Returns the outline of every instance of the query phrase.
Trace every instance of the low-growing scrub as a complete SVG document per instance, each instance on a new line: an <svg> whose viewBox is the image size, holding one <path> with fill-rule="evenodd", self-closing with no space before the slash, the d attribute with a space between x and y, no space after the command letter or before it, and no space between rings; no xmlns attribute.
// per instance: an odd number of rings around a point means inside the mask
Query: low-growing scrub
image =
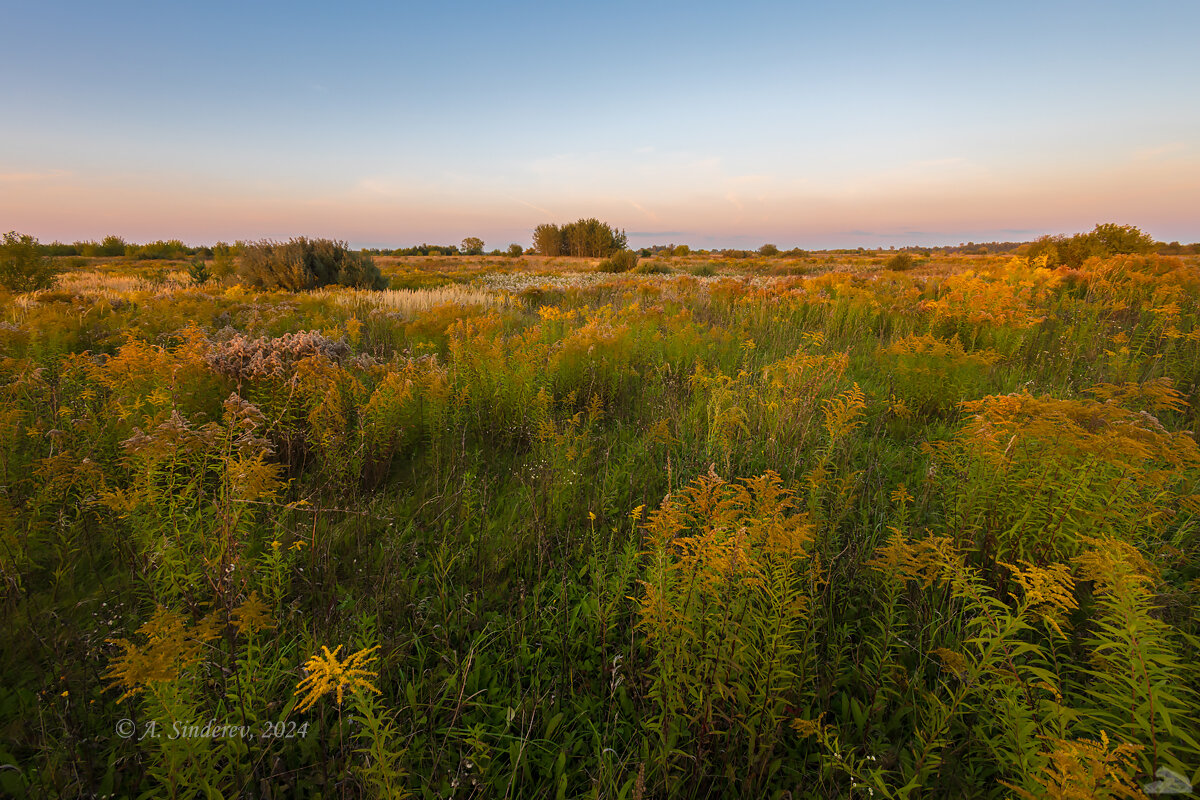
<svg viewBox="0 0 1200 800"><path fill-rule="evenodd" d="M638 256L633 250L620 250L610 257L601 261L597 268L601 272L615 273L628 272L638 268Z"/></svg>

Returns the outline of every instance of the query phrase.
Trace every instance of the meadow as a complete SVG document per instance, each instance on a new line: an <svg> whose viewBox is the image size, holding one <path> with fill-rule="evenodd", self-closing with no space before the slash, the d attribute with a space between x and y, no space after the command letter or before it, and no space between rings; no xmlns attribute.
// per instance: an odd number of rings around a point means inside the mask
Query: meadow
<svg viewBox="0 0 1200 800"><path fill-rule="evenodd" d="M1043 257L933 255L897 273L869 254L723 260L692 255L645 259L638 273L603 273L588 259L486 256L377 258L392 289L286 292L189 279L184 266L80 257L50 290L0 295L0 620L0 794L34 797L489 798L1134 798L1165 769L1200 786L1200 447L1200 256L1119 255L1052 270Z"/></svg>

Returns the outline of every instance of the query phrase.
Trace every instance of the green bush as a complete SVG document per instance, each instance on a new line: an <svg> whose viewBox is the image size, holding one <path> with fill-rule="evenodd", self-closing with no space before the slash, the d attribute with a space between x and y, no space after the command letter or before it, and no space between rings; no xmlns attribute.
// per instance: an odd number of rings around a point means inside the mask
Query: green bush
<svg viewBox="0 0 1200 800"><path fill-rule="evenodd" d="M639 274L671 274L672 270L667 265L660 262L648 262L636 267L633 271Z"/></svg>
<svg viewBox="0 0 1200 800"><path fill-rule="evenodd" d="M905 252L900 252L889 258L885 265L887 269L894 271L906 271L912 269L916 263L912 255Z"/></svg>
<svg viewBox="0 0 1200 800"><path fill-rule="evenodd" d="M222 279L236 272L236 257L240 248L239 244L232 245L219 241L213 247L213 259L210 272L215 278Z"/></svg>
<svg viewBox="0 0 1200 800"><path fill-rule="evenodd" d="M117 257L124 256L127 244L123 238L115 235L108 235L101 242L87 241L74 242L74 246L79 255L87 257Z"/></svg>
<svg viewBox="0 0 1200 800"><path fill-rule="evenodd" d="M1046 256L1048 266L1064 266L1077 269L1089 258L1095 256L1104 257L1120 254L1143 254L1154 252L1157 246L1153 238L1135 226L1106 223L1096 225L1091 233L1078 233L1070 237L1062 235L1040 237L1025 249L1025 255L1031 258Z"/></svg>
<svg viewBox="0 0 1200 800"><path fill-rule="evenodd" d="M296 237L285 243L266 240L244 244L238 269L239 278L249 285L267 288L280 288L292 291L306 290L334 284L365 289L385 289L389 284L369 254L351 250L345 241Z"/></svg>
<svg viewBox="0 0 1200 800"><path fill-rule="evenodd" d="M202 285L208 281L211 276L203 256L196 255L189 263L187 269L188 273L193 285Z"/></svg>
<svg viewBox="0 0 1200 800"><path fill-rule="evenodd" d="M620 250L612 256L602 261L598 266L598 270L602 272L617 273L627 272L634 269L638 264L638 255L634 252L630 250Z"/></svg>
<svg viewBox="0 0 1200 800"><path fill-rule="evenodd" d="M32 236L11 231L3 235L3 242L0 246L0 285L13 292L27 292L50 287L54 283L56 271L51 259L42 254L38 241Z"/></svg>

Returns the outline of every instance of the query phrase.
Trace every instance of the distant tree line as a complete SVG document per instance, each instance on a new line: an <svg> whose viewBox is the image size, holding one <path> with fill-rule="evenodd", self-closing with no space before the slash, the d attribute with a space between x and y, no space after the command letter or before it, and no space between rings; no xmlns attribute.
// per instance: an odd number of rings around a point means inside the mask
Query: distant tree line
<svg viewBox="0 0 1200 800"><path fill-rule="evenodd" d="M190 246L177 239L155 241L140 245L128 242L120 236L109 235L99 242L93 241L78 241L68 244L57 242L38 245L42 254L53 257L122 257L141 260L163 259L168 260L179 260L194 256L212 257L214 248L203 246Z"/></svg>
<svg viewBox="0 0 1200 800"><path fill-rule="evenodd" d="M843 248L818 251L829 255L860 255L906 253L927 257L931 255L976 255L1017 253L1035 256L1046 255L1049 265L1078 266L1089 257L1123 253L1158 253L1162 255L1200 255L1200 243L1157 242L1133 225L1099 224L1090 233L1044 236L1032 242L970 242L944 246L911 245L895 248ZM218 278L233 272L233 260L248 243L243 242L190 246L178 239L158 240L141 244L129 242L117 235L109 235L98 241L55 242L43 244L33 240L34 253L45 257L123 258L139 260L215 260L211 272ZM606 258L627 248L626 233L596 219L583 219L563 225L543 224L535 229L532 249L513 243L506 250L492 249L489 255L516 257L525 254ZM664 255L680 257L695 253L730 259L761 257L807 257L810 251L799 248L783 250L773 244L765 244L756 250L729 249L699 250L673 243L642 248L637 253L643 257ZM364 255L403 256L439 256L480 255L485 252L483 240L467 236L460 245L423 244L393 249L375 248L358 250Z"/></svg>
<svg viewBox="0 0 1200 800"><path fill-rule="evenodd" d="M638 252L639 256L646 257L662 255L669 256L686 256L692 254L691 248L685 244L677 245L673 244L662 244L641 248Z"/></svg>
<svg viewBox="0 0 1200 800"><path fill-rule="evenodd" d="M743 259L761 256L766 257L801 258L809 256L810 251L797 247L782 251L777 245L768 243L763 245L756 250L748 250L732 248L707 250L703 249L694 250L686 244L673 244L653 245L639 249L638 254L643 257L662 256L685 257L691 255L717 256L728 259Z"/></svg>
<svg viewBox="0 0 1200 800"><path fill-rule="evenodd" d="M1200 255L1200 243L1193 243L1184 245L1177 241L1164 244L1161 243L1157 252L1161 255Z"/></svg>
<svg viewBox="0 0 1200 800"><path fill-rule="evenodd" d="M565 256L595 258L609 257L627 249L627 237L625 232L592 218L561 225L547 223L536 226L533 237L533 248L536 253L546 256Z"/></svg>
<svg viewBox="0 0 1200 800"><path fill-rule="evenodd" d="M712 255L727 259L747 259L757 257L773 258L777 257L786 258L802 258L810 255L810 251L799 248L793 248L786 250L782 250L774 244L765 244L756 250L747 250L734 248L718 249L710 251L697 251L701 252L708 252Z"/></svg>
<svg viewBox="0 0 1200 800"><path fill-rule="evenodd" d="M391 249L373 250L375 254L397 256L449 256L461 254L457 245L442 245L421 243L423 244L408 247Z"/></svg>

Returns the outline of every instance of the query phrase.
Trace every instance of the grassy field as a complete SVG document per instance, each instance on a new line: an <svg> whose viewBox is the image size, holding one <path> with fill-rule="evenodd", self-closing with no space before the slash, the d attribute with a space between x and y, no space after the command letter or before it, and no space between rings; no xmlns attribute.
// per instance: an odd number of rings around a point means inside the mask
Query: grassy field
<svg viewBox="0 0 1200 800"><path fill-rule="evenodd" d="M1163 767L1200 786L1200 615L1200 258L1120 255L1057 271L1019 257L934 257L893 273L882 258L817 255L800 259L644 258L641 274L600 274L591 260L477 257L378 258L391 291L325 289L301 295L187 281L183 268L83 259L49 291L0 297L0 548L4 646L0 652L0 794L35 797L803 798L1134 797Z"/></svg>

